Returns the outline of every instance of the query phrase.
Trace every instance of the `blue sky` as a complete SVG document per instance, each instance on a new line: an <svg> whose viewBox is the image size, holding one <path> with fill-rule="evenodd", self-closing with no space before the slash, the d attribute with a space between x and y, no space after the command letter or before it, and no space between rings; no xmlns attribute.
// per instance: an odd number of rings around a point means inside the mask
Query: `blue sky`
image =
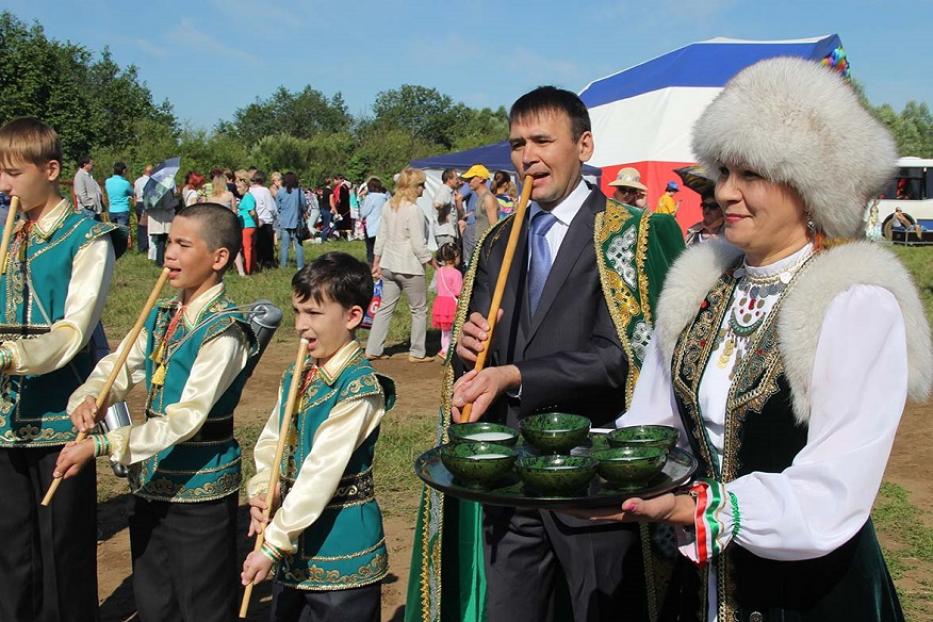
<svg viewBox="0 0 933 622"><path fill-rule="evenodd" d="M929 48L933 1L884 0L743 2L736 0L577 1L567 0L466 0L462 2L365 0L287 2L283 0L223 0L136 2L5 0L5 8L27 22L40 21L49 37L77 42L94 51L109 46L118 64L135 64L158 101L168 97L181 121L206 129L257 97L267 97L279 84L294 90L309 84L328 95L341 90L352 114L367 114L376 93L407 83L427 85L471 106L508 106L521 92L548 82L578 91L591 81L695 41L721 36L750 39L798 38L839 33L858 78L873 103L889 102L899 109L910 99L933 103L933 53Z"/></svg>

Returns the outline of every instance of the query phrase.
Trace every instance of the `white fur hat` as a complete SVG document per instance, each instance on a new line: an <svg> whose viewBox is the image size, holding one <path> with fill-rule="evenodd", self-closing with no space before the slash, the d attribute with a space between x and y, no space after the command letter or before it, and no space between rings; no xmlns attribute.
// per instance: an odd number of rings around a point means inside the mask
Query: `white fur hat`
<svg viewBox="0 0 933 622"><path fill-rule="evenodd" d="M773 181L787 183L800 193L816 227L829 238L858 237L867 203L893 175L898 151L888 130L861 106L853 89L836 73L811 61L795 58L775 58L756 63L737 74L707 108L694 126L692 147L700 163L717 177L722 163L740 164Z"/></svg>

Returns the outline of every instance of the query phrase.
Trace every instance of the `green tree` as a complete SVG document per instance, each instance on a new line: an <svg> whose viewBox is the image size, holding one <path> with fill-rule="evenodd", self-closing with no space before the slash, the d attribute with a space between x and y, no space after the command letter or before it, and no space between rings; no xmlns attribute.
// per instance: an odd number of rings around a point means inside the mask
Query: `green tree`
<svg viewBox="0 0 933 622"><path fill-rule="evenodd" d="M57 130L62 140L66 170L73 170L74 161L80 154L98 151L116 152L127 148L137 141L138 121L151 121L162 126L164 132L172 133L175 129L175 119L168 101L156 106L147 87L140 82L134 65L121 70L106 48L96 61L86 48L69 42L63 43L48 39L39 23L28 26L5 10L0 16L0 86L4 95L0 100L0 123L18 116L37 116Z"/></svg>
<svg viewBox="0 0 933 622"><path fill-rule="evenodd" d="M342 95L338 92L329 99L322 93L307 85L303 90L293 93L280 86L269 98L257 101L235 111L233 122L221 123L217 127L218 132L235 135L251 147L267 136L284 134L299 138L309 138L321 132L339 132L348 129L352 122Z"/></svg>

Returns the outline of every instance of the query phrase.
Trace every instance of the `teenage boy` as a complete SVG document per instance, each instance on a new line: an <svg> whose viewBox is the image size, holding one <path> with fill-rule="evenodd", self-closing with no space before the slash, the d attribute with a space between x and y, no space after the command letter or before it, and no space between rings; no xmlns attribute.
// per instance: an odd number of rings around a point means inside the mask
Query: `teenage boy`
<svg viewBox="0 0 933 622"><path fill-rule="evenodd" d="M148 393L145 423L119 428L63 448L55 472L70 478L95 456L108 455L112 461L130 466L129 481L134 497L134 509L129 523L133 564L133 586L140 620L229 621L236 613L236 525L237 493L241 479L239 446L233 436L233 414L246 379L245 364L256 346L246 321L226 295L222 276L240 249L241 232L235 213L220 205L203 202L184 209L175 217L164 260L170 271L169 282L179 292L175 299L158 304L147 318L144 330L134 343L121 342L120 349L131 347L127 360L109 395L109 403L122 401L134 384L144 382ZM95 408L95 400L116 361L116 352L100 361L88 381L70 396L68 411L77 429L89 432L105 413Z"/></svg>
<svg viewBox="0 0 933 622"><path fill-rule="evenodd" d="M20 198L21 218L15 225L6 262L0 269L0 486L4 507L0 517L0 620L84 621L97 619L96 542L96 474L91 467L60 490L52 508L40 508L39 503L50 484L58 450L76 434L66 412L67 398L88 376L96 360L88 342L99 321L111 281L115 256L112 224L97 222L75 211L59 194L62 148L57 133L36 118L18 118L0 128L0 192Z"/></svg>
<svg viewBox="0 0 933 622"><path fill-rule="evenodd" d="M265 528L265 542L260 552L251 552L243 564L242 584L263 580L277 564L273 589L272 620L339 619L345 622L377 622L380 618L380 583L389 569L381 515L374 493L372 463L381 418L394 403L394 382L375 373L355 335L371 296L373 283L368 266L345 253L327 253L298 272L292 280L296 332L309 343L290 441L281 465L272 464L293 370L286 369L280 386L278 402L255 446L256 474L249 482L251 517L249 536ZM281 492L284 500L268 526L261 520L270 473L273 468L281 469Z"/></svg>

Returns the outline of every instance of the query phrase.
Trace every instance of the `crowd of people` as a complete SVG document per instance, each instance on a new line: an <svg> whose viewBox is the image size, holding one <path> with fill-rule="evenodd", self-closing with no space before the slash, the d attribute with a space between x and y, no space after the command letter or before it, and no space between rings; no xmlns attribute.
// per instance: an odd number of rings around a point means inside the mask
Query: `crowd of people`
<svg viewBox="0 0 933 622"><path fill-rule="evenodd" d="M684 236L674 217L680 185L671 181L655 209L646 209L646 187L633 167L618 171L610 198L581 175L595 147L588 111L576 93L542 86L519 97L508 113L513 168L534 180L526 219L508 218L517 200L513 182L480 164L443 173L428 216L419 204L429 181L419 168L400 170L390 195L379 178L353 185L339 175L314 190L303 190L296 175L255 170L188 172L180 189L138 213L141 231L177 293L173 300L145 307L141 328L102 360L87 345L100 321L129 213L147 176L130 185L121 162L104 184L111 210L107 220L92 158L82 158L74 183L75 207L60 196L61 144L56 131L34 118L14 119L0 128L0 190L22 201L21 219L5 233L0 285L5 317L0 350L0 482L6 508L0 515L0 620L96 620L95 457L127 466L134 505L129 524L134 594L140 619L227 622L236 615L237 587L272 577L271 620L379 620L382 581L388 575L388 555L373 473L380 421L395 403L395 383L375 370L399 296L406 294L412 314L410 361L426 362L427 268L435 267L433 323L442 333L446 372L437 439L447 438L448 426L483 420L518 428L529 415L545 412L577 413L597 428L667 425L697 465L688 484L650 498L628 498L614 507L548 509L483 505L425 489L417 515L405 619L506 622L652 620L688 622L857 620L884 622L905 619L870 518L906 401L928 399L933 387L933 350L923 304L906 268L887 250L864 240L864 207L890 177L896 153L892 135L862 107L853 88L831 69L797 58L763 60L739 72L707 108L694 128L693 147L711 183L700 190L704 218ZM223 285L226 271L286 268L293 253L298 267L289 285L299 346L295 364L283 370L272 412L255 445L256 475L247 482L251 534L263 539L244 561L237 558L237 507L242 471L233 413L262 347ZM302 244L320 217L322 243L338 230L366 240L369 263L331 251L304 266ZM109 430L97 429L107 406L123 399L136 383L147 390L145 419ZM383 297L364 350L356 335L379 287ZM65 478L53 509L41 507L42 491ZM498 295L500 315L494 331L485 316Z"/></svg>

